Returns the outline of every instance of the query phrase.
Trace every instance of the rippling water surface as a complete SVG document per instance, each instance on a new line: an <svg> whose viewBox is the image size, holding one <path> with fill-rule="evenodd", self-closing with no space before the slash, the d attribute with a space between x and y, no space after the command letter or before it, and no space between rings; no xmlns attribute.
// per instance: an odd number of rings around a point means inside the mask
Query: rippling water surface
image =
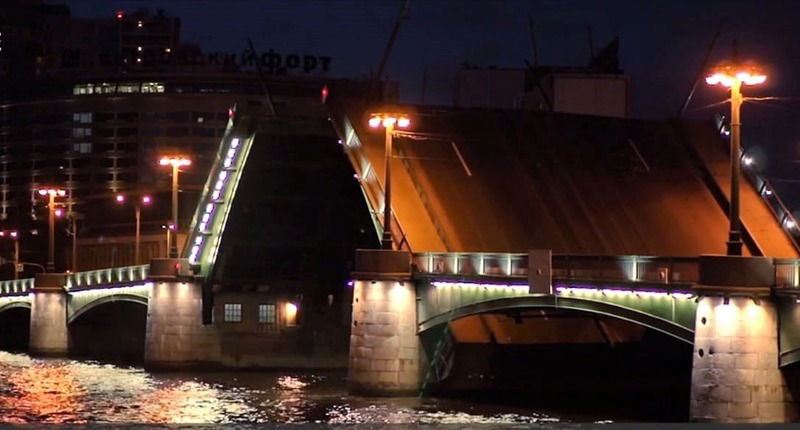
<svg viewBox="0 0 800 430"><path fill-rule="evenodd" d="M59 423L111 422L180 423L226 423L249 422L397 423L557 423L559 418L518 408L435 398L368 398L347 396L345 372L225 372L203 373L149 373L140 368L62 359L32 359L26 355L0 352L0 422L13 423L38 422Z"/></svg>

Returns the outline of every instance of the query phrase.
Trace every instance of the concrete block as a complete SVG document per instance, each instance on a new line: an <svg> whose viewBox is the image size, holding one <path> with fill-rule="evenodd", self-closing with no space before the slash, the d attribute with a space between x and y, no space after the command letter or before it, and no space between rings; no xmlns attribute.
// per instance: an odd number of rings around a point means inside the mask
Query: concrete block
<svg viewBox="0 0 800 430"><path fill-rule="evenodd" d="M743 353L735 355L735 367L739 369L755 369L759 368L758 363L758 353Z"/></svg>
<svg viewBox="0 0 800 430"><path fill-rule="evenodd" d="M398 331L396 325L388 324L370 324L366 326L366 331L367 335L371 335L385 337L389 337L398 336Z"/></svg>
<svg viewBox="0 0 800 430"><path fill-rule="evenodd" d="M399 353L400 349L398 346L385 346L381 347L378 347L374 349L372 356L373 359L395 359L399 357Z"/></svg>
<svg viewBox="0 0 800 430"><path fill-rule="evenodd" d="M409 347L403 346L400 351L399 356L400 359L417 360L419 359L419 349L415 347Z"/></svg>
<svg viewBox="0 0 800 430"><path fill-rule="evenodd" d="M371 365L371 370L382 371L393 371L395 372L399 370L399 364L397 359L373 359Z"/></svg>
<svg viewBox="0 0 800 430"><path fill-rule="evenodd" d="M734 355L730 353L720 353L715 351L715 353L709 356L712 368L721 369L730 369L734 367L734 361L735 363Z"/></svg>
<svg viewBox="0 0 800 430"><path fill-rule="evenodd" d="M350 363L351 368L356 371L367 370L373 370L371 366L371 360L367 358L356 357L351 360Z"/></svg>
<svg viewBox="0 0 800 430"><path fill-rule="evenodd" d="M751 402L753 397L752 395L753 387L749 386L733 386L732 389L732 401L735 403L747 403Z"/></svg>
<svg viewBox="0 0 800 430"><path fill-rule="evenodd" d="M386 336L379 336L367 334L362 337L360 341L360 346L370 347L375 348L383 346L387 344L391 338Z"/></svg>
<svg viewBox="0 0 800 430"><path fill-rule="evenodd" d="M376 317L377 323L383 324L398 325L399 319L397 312L378 312Z"/></svg>
<svg viewBox="0 0 800 430"><path fill-rule="evenodd" d="M778 357L778 353L766 352L758 352L758 360L757 369L769 369L777 367L779 363Z"/></svg>
<svg viewBox="0 0 800 430"><path fill-rule="evenodd" d="M732 402L732 388L729 386L714 386L710 388L708 395L709 401L714 402Z"/></svg>
<svg viewBox="0 0 800 430"><path fill-rule="evenodd" d="M784 422L785 418L784 402L758 402L758 416L763 423L776 422Z"/></svg>
<svg viewBox="0 0 800 430"><path fill-rule="evenodd" d="M729 408L729 417L734 419L745 418L758 418L758 407L756 403L751 402L749 403L742 403L735 406Z"/></svg>
<svg viewBox="0 0 800 430"><path fill-rule="evenodd" d="M398 383L398 373L391 371L381 371L377 373L377 381L381 383L396 384Z"/></svg>

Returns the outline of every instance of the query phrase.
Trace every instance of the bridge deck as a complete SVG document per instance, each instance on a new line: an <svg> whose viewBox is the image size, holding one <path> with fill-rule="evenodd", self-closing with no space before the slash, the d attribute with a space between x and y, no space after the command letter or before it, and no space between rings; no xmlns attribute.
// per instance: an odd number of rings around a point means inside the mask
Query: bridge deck
<svg viewBox="0 0 800 430"><path fill-rule="evenodd" d="M393 171L393 207L413 251L526 251L533 248L552 249L555 253L623 255L627 254L692 256L724 252L728 226L727 215L690 159L683 140L722 143L710 124L686 128L680 135L672 123L531 112L408 107L414 110L411 133L395 136L395 167ZM354 167L363 181L383 182L383 135L363 124L370 108L353 103L332 112L344 139L354 143L345 148L365 155ZM799 255L776 217L769 213L753 187L747 183L742 204L745 222L767 255L793 258ZM373 210L381 211L381 196L370 199ZM707 127L712 133L699 133Z"/></svg>

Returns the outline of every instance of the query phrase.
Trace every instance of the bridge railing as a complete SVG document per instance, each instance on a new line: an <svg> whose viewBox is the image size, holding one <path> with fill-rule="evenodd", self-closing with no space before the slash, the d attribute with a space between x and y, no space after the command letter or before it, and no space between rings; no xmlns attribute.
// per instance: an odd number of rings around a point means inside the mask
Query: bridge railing
<svg viewBox="0 0 800 430"><path fill-rule="evenodd" d="M144 281L147 279L149 271L149 265L138 265L112 268L73 273L67 276L66 285L67 289L79 287L87 287L99 285L118 283L126 283Z"/></svg>
<svg viewBox="0 0 800 430"><path fill-rule="evenodd" d="M777 287L782 288L795 288L800 287L800 259L775 259L774 261L776 284Z"/></svg>
<svg viewBox="0 0 800 430"><path fill-rule="evenodd" d="M30 290L34 287L34 278L24 278L26 279L21 279L0 281L0 294L9 294L24 293Z"/></svg>
<svg viewBox="0 0 800 430"><path fill-rule="evenodd" d="M617 256L587 255L572 255L554 254L552 258L552 278L572 279L619 280L634 282L669 283L679 282L684 283L696 282L699 278L697 258L687 257ZM416 253L413 257L416 273L460 276L490 276L520 278L528 278L528 254L522 253Z"/></svg>

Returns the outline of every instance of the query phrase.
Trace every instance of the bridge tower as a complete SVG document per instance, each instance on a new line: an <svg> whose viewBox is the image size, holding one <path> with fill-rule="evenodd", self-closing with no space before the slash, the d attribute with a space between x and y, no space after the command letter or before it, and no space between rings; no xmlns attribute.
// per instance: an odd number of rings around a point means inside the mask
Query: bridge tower
<svg viewBox="0 0 800 430"><path fill-rule="evenodd" d="M420 382L420 349L416 329L416 290L411 278L411 255L404 251L382 250L357 250L356 260L349 358L348 388L351 393L376 396L413 395L418 393Z"/></svg>
<svg viewBox="0 0 800 430"><path fill-rule="evenodd" d="M743 422L765 423L790 421L796 417L796 408L779 365L778 344L778 322L777 307L770 290L775 283L775 275L772 258L762 257L714 256L700 256L700 280L695 289L699 296L696 314L691 393L690 417L693 421L738 423Z"/></svg>
<svg viewBox="0 0 800 430"><path fill-rule="evenodd" d="M67 319L68 297L65 287L66 283L66 275L58 273L40 273L35 275L35 286L32 292L32 298L30 327L29 350L32 355L47 356L66 356L68 352L68 336Z"/></svg>

